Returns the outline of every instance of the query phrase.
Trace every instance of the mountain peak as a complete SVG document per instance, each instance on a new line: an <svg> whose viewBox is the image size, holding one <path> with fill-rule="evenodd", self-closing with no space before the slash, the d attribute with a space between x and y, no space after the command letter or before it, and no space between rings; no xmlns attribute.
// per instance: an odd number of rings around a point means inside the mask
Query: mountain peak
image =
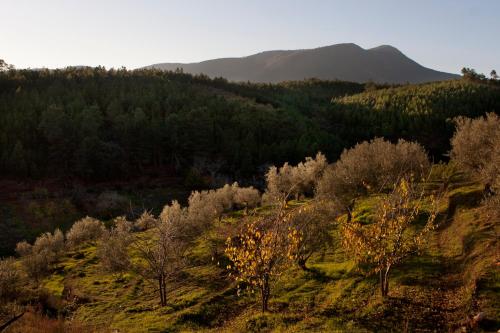
<svg viewBox="0 0 500 333"><path fill-rule="evenodd" d="M195 74L205 74L211 77L223 77L231 81L240 81L263 82L269 83L314 78L326 80L338 80L358 82L364 82L371 81L383 83L416 83L457 79L458 75L436 71L422 66L406 56L394 46L388 45L382 45L369 49L365 49L354 43L342 43L310 49L266 51L240 58L228 58L209 60L198 63L186 64L175 64L165 63L152 65L147 67L168 70L174 70L181 67L185 72Z"/></svg>

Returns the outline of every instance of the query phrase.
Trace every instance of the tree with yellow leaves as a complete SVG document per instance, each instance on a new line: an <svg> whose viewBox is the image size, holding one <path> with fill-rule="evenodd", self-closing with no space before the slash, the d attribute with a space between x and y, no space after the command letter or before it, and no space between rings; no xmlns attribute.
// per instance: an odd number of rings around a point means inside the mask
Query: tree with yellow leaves
<svg viewBox="0 0 500 333"><path fill-rule="evenodd" d="M313 254L325 247L333 241L330 233L332 225L330 217L336 213L331 211L331 206L322 204L324 202L312 200L290 212L289 224L293 233L291 240L293 242L294 256L299 267L305 271L309 270L305 264Z"/></svg>
<svg viewBox="0 0 500 333"><path fill-rule="evenodd" d="M271 284L288 266L295 259L294 255L297 251L293 248L301 234L288 227L289 213L284 211L284 204L271 217L267 216L258 219L245 225L240 235L232 239L227 239L225 252L232 263L226 267L231 271L230 276L234 278L238 283L238 293L243 284L252 291L256 289L260 290L262 312L268 311L268 303L271 292Z"/></svg>
<svg viewBox="0 0 500 333"><path fill-rule="evenodd" d="M343 244L355 257L357 262L368 264L372 267L374 272L379 274L380 291L383 297L388 296L389 288L389 274L392 267L402 262L407 258L421 249L425 238L433 230L437 211L436 201L431 195L425 201L423 190L418 190L415 184L411 178L403 178L396 184L391 194L381 198L378 209L375 214L374 222L370 224L364 224L354 221L343 223L342 227L343 237ZM431 208L426 217L425 225L419 229L415 224L422 214L424 204Z"/></svg>

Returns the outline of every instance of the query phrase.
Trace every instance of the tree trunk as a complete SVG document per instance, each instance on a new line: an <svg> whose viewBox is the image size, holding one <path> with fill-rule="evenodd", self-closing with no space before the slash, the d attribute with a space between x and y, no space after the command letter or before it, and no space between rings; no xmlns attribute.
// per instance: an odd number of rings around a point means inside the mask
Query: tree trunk
<svg viewBox="0 0 500 333"><path fill-rule="evenodd" d="M352 218L352 213L351 213L355 205L355 200L352 200L347 207L347 221L348 223L351 222Z"/></svg>
<svg viewBox="0 0 500 333"><path fill-rule="evenodd" d="M269 279L267 275L265 275L263 279L263 284L261 290L262 311L263 313L268 311L268 303L270 291L269 290Z"/></svg>
<svg viewBox="0 0 500 333"><path fill-rule="evenodd" d="M352 215L350 210L348 208L347 213L347 221L348 223L351 222L352 218Z"/></svg>
<svg viewBox="0 0 500 333"><path fill-rule="evenodd" d="M382 297L386 298L388 296L389 288L389 277L390 265L379 271L379 280L381 292Z"/></svg>
<svg viewBox="0 0 500 333"><path fill-rule="evenodd" d="M158 279L159 290L160 298L160 305L163 306L164 306L163 301L163 285L161 279L161 275Z"/></svg>
<svg viewBox="0 0 500 333"><path fill-rule="evenodd" d="M12 318L5 323L1 325L0 326L0 332L4 330L13 323L22 317L22 316L26 313L24 312L19 315L17 315Z"/></svg>
<svg viewBox="0 0 500 333"><path fill-rule="evenodd" d="M390 267L389 265L386 269L384 276L385 286L385 295L387 298L389 291L389 275Z"/></svg>
<svg viewBox="0 0 500 333"><path fill-rule="evenodd" d="M385 297L385 292L384 275L383 270L380 270L379 273L379 281L381 293L382 297Z"/></svg>
<svg viewBox="0 0 500 333"><path fill-rule="evenodd" d="M305 271L309 271L309 269L306 265L306 263L307 259L300 258L299 260L298 258L298 265L301 269Z"/></svg>
<svg viewBox="0 0 500 333"><path fill-rule="evenodd" d="M486 183L484 186L484 190L483 192L486 196L490 196L490 195L494 194L494 192L491 187L491 184L490 183Z"/></svg>
<svg viewBox="0 0 500 333"><path fill-rule="evenodd" d="M166 306L166 285L165 278L162 274L158 279L159 286L160 300L160 305L163 306L161 307Z"/></svg>

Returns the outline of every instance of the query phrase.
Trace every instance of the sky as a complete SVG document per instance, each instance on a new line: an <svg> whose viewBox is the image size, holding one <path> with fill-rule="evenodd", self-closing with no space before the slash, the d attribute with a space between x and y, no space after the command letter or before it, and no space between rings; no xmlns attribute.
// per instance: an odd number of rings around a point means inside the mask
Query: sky
<svg viewBox="0 0 500 333"><path fill-rule="evenodd" d="M135 68L161 62L192 62L223 57L238 57L274 49L304 49L349 42L367 48L388 44L396 47L408 56L424 66L457 74L464 65L488 75L493 68L500 72L500 0L308 0L58 0L0 0L0 58L19 68L53 68L77 65Z"/></svg>

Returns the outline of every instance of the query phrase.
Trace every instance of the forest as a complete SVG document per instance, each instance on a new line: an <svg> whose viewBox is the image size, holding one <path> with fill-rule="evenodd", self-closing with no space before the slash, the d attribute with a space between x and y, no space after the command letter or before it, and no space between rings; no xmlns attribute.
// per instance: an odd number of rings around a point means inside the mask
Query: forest
<svg viewBox="0 0 500 333"><path fill-rule="evenodd" d="M13 332L437 332L496 332L500 327L499 297L500 157L500 87L497 81L464 74L461 80L414 85L391 86L382 84L311 80L273 84L232 83L222 79L153 70L104 69L99 67L56 70L9 70L0 72L0 215L2 219L0 265L0 331Z"/></svg>
<svg viewBox="0 0 500 333"><path fill-rule="evenodd" d="M278 84L239 84L176 72L165 72L149 70L107 70L103 68L71 68L63 70L11 70L0 73L0 171L4 176L37 179L50 177L71 178L98 181L129 177L150 170L185 175L195 166L203 175L217 173L234 179L251 178L268 165L288 161L294 163L321 150L331 160L338 158L343 149L375 137L384 137L394 141L400 138L421 142L436 161L445 159L453 129L452 118L458 116L473 117L500 110L500 89L496 83L466 80L397 87L388 87L383 85L311 80Z"/></svg>

